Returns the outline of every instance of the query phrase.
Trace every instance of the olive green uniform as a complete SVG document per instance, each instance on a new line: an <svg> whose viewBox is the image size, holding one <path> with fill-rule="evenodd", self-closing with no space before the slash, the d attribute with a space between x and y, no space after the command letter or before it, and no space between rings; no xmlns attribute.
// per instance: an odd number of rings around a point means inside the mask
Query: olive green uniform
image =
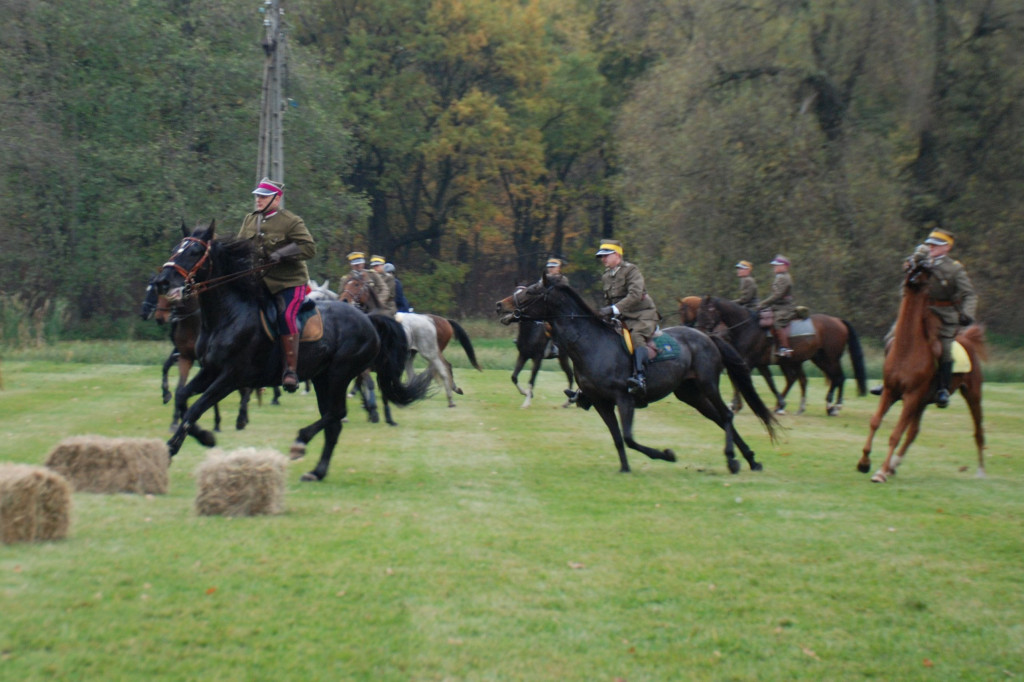
<svg viewBox="0 0 1024 682"><path fill-rule="evenodd" d="M753 277L748 275L740 278L740 296L732 302L743 306L752 312L756 312L760 308L756 283Z"/></svg>
<svg viewBox="0 0 1024 682"><path fill-rule="evenodd" d="M379 297L380 302L384 309L382 312L393 318L397 311L396 298L396 285L394 276L390 273L386 272L382 274L372 271L375 274L381 279L383 284L382 293Z"/></svg>
<svg viewBox="0 0 1024 682"><path fill-rule="evenodd" d="M644 279L636 265L623 260L617 267L606 269L602 276L603 291L607 305L616 307L623 322L634 337L640 337L642 343L646 344L654 334L660 319L655 303L646 291Z"/></svg>
<svg viewBox="0 0 1024 682"><path fill-rule="evenodd" d="M261 220L260 212L253 212L246 215L237 237L253 240L256 244L259 256L265 262L270 254L288 244L294 244L300 247L299 254L292 258L283 259L266 271L263 280L272 295L288 288L308 285L309 275L305 261L316 255L316 247L312 237L301 218L286 210L280 210Z"/></svg>
<svg viewBox="0 0 1024 682"><path fill-rule="evenodd" d="M930 310L941 319L939 334L942 346L942 362L951 362L951 343L960 328L960 316L965 315L973 319L976 313L977 297L972 283L963 265L958 261L947 256L941 256L932 263L931 276L928 282L928 290L931 305Z"/></svg>
<svg viewBox="0 0 1024 682"><path fill-rule="evenodd" d="M770 295L760 303L762 308L772 307L775 328L778 329L786 326L795 318L795 308L792 279L788 272L782 272L776 274L771 287Z"/></svg>

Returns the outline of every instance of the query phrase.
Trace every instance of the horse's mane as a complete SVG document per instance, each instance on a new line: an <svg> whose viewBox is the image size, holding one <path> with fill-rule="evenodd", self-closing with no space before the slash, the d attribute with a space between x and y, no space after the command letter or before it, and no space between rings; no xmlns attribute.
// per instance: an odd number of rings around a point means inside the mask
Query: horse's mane
<svg viewBox="0 0 1024 682"><path fill-rule="evenodd" d="M244 272L251 269L254 265L256 258L256 248L251 240L234 236L214 239L211 245L210 257L220 275L227 275ZM246 276L231 281L225 285L234 289L249 297L263 298L263 287L259 286L262 273L251 273Z"/></svg>
<svg viewBox="0 0 1024 682"><path fill-rule="evenodd" d="M560 276L556 280L544 275L539 284L551 287L565 293L571 300L575 306L581 308L583 312L594 318L598 318L597 314L593 309L582 297L579 293L575 290Z"/></svg>

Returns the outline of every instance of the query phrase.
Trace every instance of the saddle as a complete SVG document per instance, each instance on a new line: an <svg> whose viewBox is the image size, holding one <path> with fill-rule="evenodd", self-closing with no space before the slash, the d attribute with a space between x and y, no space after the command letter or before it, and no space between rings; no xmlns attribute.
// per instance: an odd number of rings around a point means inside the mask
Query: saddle
<svg viewBox="0 0 1024 682"><path fill-rule="evenodd" d="M308 342L320 340L323 336L323 324L322 317L313 300L306 298L301 305L297 317L297 323L300 334L300 342ZM264 332L271 341L275 341L280 336L277 332L277 321L279 313L275 303L271 300L266 302L260 311L260 321Z"/></svg>
<svg viewBox="0 0 1024 682"><path fill-rule="evenodd" d="M678 358L682 350L678 341L673 337L657 329L651 339L646 345L648 352L647 365L666 360ZM631 334L626 326L621 326L621 332L625 348L629 354L633 355L634 347Z"/></svg>

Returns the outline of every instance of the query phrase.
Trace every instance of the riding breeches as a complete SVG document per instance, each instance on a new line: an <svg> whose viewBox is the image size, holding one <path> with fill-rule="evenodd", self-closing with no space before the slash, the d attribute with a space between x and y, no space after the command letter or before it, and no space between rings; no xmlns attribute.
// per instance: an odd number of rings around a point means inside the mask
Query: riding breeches
<svg viewBox="0 0 1024 682"><path fill-rule="evenodd" d="M298 333L297 315L307 292L307 285L285 288L275 294L274 298L279 312L278 321L278 333L282 335L293 335Z"/></svg>

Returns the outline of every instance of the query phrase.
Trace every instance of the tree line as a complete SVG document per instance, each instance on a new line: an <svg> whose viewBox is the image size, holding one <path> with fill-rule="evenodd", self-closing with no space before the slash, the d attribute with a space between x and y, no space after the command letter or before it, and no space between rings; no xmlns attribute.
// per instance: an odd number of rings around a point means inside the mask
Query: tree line
<svg viewBox="0 0 1024 682"><path fill-rule="evenodd" d="M451 315L489 314L492 302L519 281L536 279L548 254L565 257L573 284L595 295L600 272L592 254L602 236L623 240L628 258L640 264L666 322L674 322L676 296L735 291L734 262L748 259L766 290L774 253L790 257L800 303L849 319L868 334L884 332L897 308L900 260L937 224L959 235L954 252L967 266L981 295L980 315L994 333L1024 334L1021 221L1024 212L1024 10L1008 0L928 0L906 4L867 0L753 0L739 4L705 0L437 0L284 0L288 55L285 149L287 206L305 218L320 246L310 274L337 281L347 269L343 255L354 248L383 254L393 261L416 308ZM58 2L0 0L8 26L0 37L0 146L0 296L29 310L58 314L67 334L123 334L134 317L145 283L176 243L180 224L216 218L222 234L232 234L251 207L262 72L260 3L177 0Z"/></svg>

